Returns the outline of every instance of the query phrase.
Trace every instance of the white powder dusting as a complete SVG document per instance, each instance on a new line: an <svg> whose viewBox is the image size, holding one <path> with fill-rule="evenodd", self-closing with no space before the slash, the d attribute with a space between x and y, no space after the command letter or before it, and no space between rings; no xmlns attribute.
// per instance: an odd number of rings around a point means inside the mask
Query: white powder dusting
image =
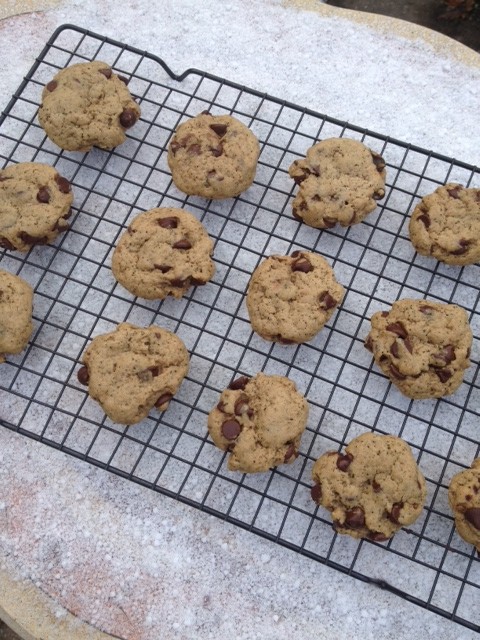
<svg viewBox="0 0 480 640"><path fill-rule="evenodd" d="M31 580L63 607L89 623L124 639L151 640L161 638L260 638L355 637L360 613L370 611L374 593L376 617L363 616L361 638L434 638L438 640L462 636L456 625L265 541L166 498L0 429L0 560L19 578ZM99 3L94 0L71 0L54 10L5 20L0 23L0 103L3 108L55 28L68 21L161 56L177 73L193 66L377 132L474 164L480 164L478 138L471 134L478 121L480 97L480 66L466 65L418 40L408 40L338 18L292 8L274 0L186 1L165 0L155 5L144 0L120 4L109 0ZM57 608L55 614L63 617L65 609Z"/></svg>

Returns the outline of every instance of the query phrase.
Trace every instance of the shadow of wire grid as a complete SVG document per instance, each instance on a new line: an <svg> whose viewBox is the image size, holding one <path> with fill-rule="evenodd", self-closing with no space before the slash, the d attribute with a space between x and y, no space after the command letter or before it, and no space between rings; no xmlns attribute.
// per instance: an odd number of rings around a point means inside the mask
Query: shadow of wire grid
<svg viewBox="0 0 480 640"><path fill-rule="evenodd" d="M162 61L125 45L68 25L54 34L8 107L0 127L0 152L3 165L24 161L47 162L72 182L75 198L70 230L50 246L33 247L27 255L3 252L0 266L23 277L35 287L34 311L35 333L27 350L3 364L0 385L1 422L4 426L219 517L362 580L376 583L411 601L478 631L480 627L479 593L480 564L472 549L455 534L446 496L451 475L468 466L478 453L479 382L477 377L480 342L474 338L472 364L458 393L439 401L411 401L395 391L374 366L363 344L371 314L406 296L461 304L468 312L475 337L480 333L480 267L453 268L416 255L407 236L408 213L420 198L448 180L480 188L478 169L281 101L193 69L176 80ZM310 497L311 466L324 450L337 450L357 435L371 430L400 436L410 444L429 485L427 503L420 520L384 545L335 535L327 512L317 509ZM191 355L190 372L165 414L153 414L130 429L111 422L76 379L80 358L90 339L124 321L140 325L159 324L182 337ZM222 391L237 375L253 375L259 371L289 376L309 401L310 417L298 460L268 473L249 476L227 472L224 455L210 441L206 428L207 416ZM110 268L111 253L120 235L136 214L156 206L183 206L201 219L215 243L216 275L208 285L192 289L181 300L150 301L134 298L114 281ZM110 153L96 149L87 154L63 152L47 140L36 119L42 87L60 67L97 58L130 79L129 87L142 106L142 116L124 144ZM360 139L387 160L387 194L377 209L364 222L347 229L314 230L291 217L292 182L286 173L291 162L319 139L338 136ZM267 254L288 253L296 249L320 252L329 262L347 291L343 304L323 330L308 344L290 346L272 345L251 332L245 305L245 292L251 272ZM172 183L166 160L167 144L177 123L206 109L217 113L231 113L250 127L260 140L261 152L255 184L237 199L214 202L181 194Z"/></svg>

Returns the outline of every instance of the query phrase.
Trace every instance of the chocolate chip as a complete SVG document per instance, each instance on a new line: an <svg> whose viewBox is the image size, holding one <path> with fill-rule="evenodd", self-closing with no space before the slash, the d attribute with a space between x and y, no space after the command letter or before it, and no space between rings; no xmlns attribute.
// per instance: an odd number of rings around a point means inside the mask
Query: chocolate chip
<svg viewBox="0 0 480 640"><path fill-rule="evenodd" d="M335 308L337 304L337 301L330 295L328 291L326 291L321 293L319 297L319 301L321 305L325 310L329 310Z"/></svg>
<svg viewBox="0 0 480 640"><path fill-rule="evenodd" d="M470 508L465 511L464 516L465 514L465 519L474 527L478 530L480 530L480 508Z"/></svg>
<svg viewBox="0 0 480 640"><path fill-rule="evenodd" d="M129 83L129 78L126 77L122 75L117 75L117 78L126 85L130 84Z"/></svg>
<svg viewBox="0 0 480 640"><path fill-rule="evenodd" d="M311 496L313 500L317 503L319 503L322 497L322 494L321 485L318 483L311 488Z"/></svg>
<svg viewBox="0 0 480 640"><path fill-rule="evenodd" d="M220 157L223 153L223 146L224 145L220 144L216 147L210 147L210 151L211 151L213 156L216 157Z"/></svg>
<svg viewBox="0 0 480 640"><path fill-rule="evenodd" d="M138 372L137 371L137 376L140 381L143 382L148 382L154 377L158 376L160 371L159 367L157 366L152 366Z"/></svg>
<svg viewBox="0 0 480 640"><path fill-rule="evenodd" d="M57 87L58 85L57 81L53 80L48 83L47 82L46 88L49 92L53 92Z"/></svg>
<svg viewBox="0 0 480 640"><path fill-rule="evenodd" d="M177 228L179 219L174 216L170 217L158 218L157 222L160 227L170 229Z"/></svg>
<svg viewBox="0 0 480 640"><path fill-rule="evenodd" d="M57 184L59 191L65 194L69 193L71 190L71 186L69 181L65 178L58 174L55 177L55 181Z"/></svg>
<svg viewBox="0 0 480 640"><path fill-rule="evenodd" d="M393 322L395 323L391 323L386 326L386 330L396 334L398 336L403 339L407 338L408 334L404 326L401 322Z"/></svg>
<svg viewBox="0 0 480 640"><path fill-rule="evenodd" d="M190 281L193 286L202 286L206 284L208 282L206 281L198 278L194 278L193 275L191 278L190 276Z"/></svg>
<svg viewBox="0 0 480 640"><path fill-rule="evenodd" d="M174 243L173 246L174 249L184 250L188 250L192 248L192 246L190 242L187 238L182 238L182 239Z"/></svg>
<svg viewBox="0 0 480 640"><path fill-rule="evenodd" d="M395 524L399 524L399 520L398 519L400 515L400 513L404 505L402 501L398 503L394 503L392 507L391 511L389 515L389 519Z"/></svg>
<svg viewBox="0 0 480 640"><path fill-rule="evenodd" d="M443 368L439 368L441 369L436 369L435 372L442 383L444 383L448 381L452 376L453 375L451 371L447 369Z"/></svg>
<svg viewBox="0 0 480 640"><path fill-rule="evenodd" d="M438 360L441 360L443 364L439 366L443 367L451 363L456 357L455 348L451 345L447 345L447 346L433 356Z"/></svg>
<svg viewBox="0 0 480 640"><path fill-rule="evenodd" d="M246 376L241 376L243 377L238 378L230 383L228 388L232 390L244 390L246 386L250 379L250 378Z"/></svg>
<svg viewBox="0 0 480 640"><path fill-rule="evenodd" d="M343 455L342 454L338 454L336 465L339 470L343 472L346 472L353 460L353 455L349 453Z"/></svg>
<svg viewBox="0 0 480 640"><path fill-rule="evenodd" d="M110 79L112 75L112 69L108 67L106 68L99 69L99 73L100 73L106 77L108 79Z"/></svg>
<svg viewBox="0 0 480 640"><path fill-rule="evenodd" d="M379 189L373 193L373 197L375 200L379 200L383 198L385 195L385 190L383 189Z"/></svg>
<svg viewBox="0 0 480 640"><path fill-rule="evenodd" d="M394 358L399 358L399 349L398 342L396 341L394 342L393 342L390 349L390 352Z"/></svg>
<svg viewBox="0 0 480 640"><path fill-rule="evenodd" d="M31 235L25 232L20 232L19 237L25 244L33 246L36 245L46 244L48 243L48 239L46 236L38 237L31 236Z"/></svg>
<svg viewBox="0 0 480 640"><path fill-rule="evenodd" d="M193 156L197 156L201 154L201 148L199 144L191 144L187 149L187 151L188 155Z"/></svg>
<svg viewBox="0 0 480 640"><path fill-rule="evenodd" d="M382 489L381 485L377 482L374 479L372 482L372 488L375 493L379 493Z"/></svg>
<svg viewBox="0 0 480 640"><path fill-rule="evenodd" d="M221 429L222 435L228 440L233 440L237 438L241 431L241 425L234 419L229 419L222 423Z"/></svg>
<svg viewBox="0 0 480 640"><path fill-rule="evenodd" d="M3 182L7 180L12 179L12 177L8 176L4 176L0 174L0 182Z"/></svg>
<svg viewBox="0 0 480 640"><path fill-rule="evenodd" d="M248 415L249 407L249 397L245 394L241 394L235 402L234 407L234 411L235 415L240 416L247 413Z"/></svg>
<svg viewBox="0 0 480 640"><path fill-rule="evenodd" d="M366 339L364 343L365 348L371 352L373 352L373 341L371 335L369 334Z"/></svg>
<svg viewBox="0 0 480 640"><path fill-rule="evenodd" d="M161 394L155 403L155 407L163 411L167 408L169 403L173 397L173 394L169 392L164 392L166 393Z"/></svg>
<svg viewBox="0 0 480 640"><path fill-rule="evenodd" d="M8 239L4 237L0 237L0 247L7 250L15 250L15 247Z"/></svg>
<svg viewBox="0 0 480 640"><path fill-rule="evenodd" d="M419 311L425 315L431 316L433 314L434 310L434 308L428 305L422 305L419 309Z"/></svg>
<svg viewBox="0 0 480 640"><path fill-rule="evenodd" d="M453 251L451 251L451 255L461 255L465 254L468 250L469 245L470 243L469 241L465 239L461 239L458 244L459 244L459 248Z"/></svg>
<svg viewBox="0 0 480 640"><path fill-rule="evenodd" d="M360 507L354 507L346 512L345 517L345 525L350 528L354 529L358 529L362 528L365 524L365 515L363 509Z"/></svg>
<svg viewBox="0 0 480 640"><path fill-rule="evenodd" d="M294 207L292 210L292 216L297 220L300 222L303 222L303 218L297 213L297 208Z"/></svg>
<svg viewBox="0 0 480 640"><path fill-rule="evenodd" d="M295 258L301 256L299 255L303 255L302 254L300 250L296 250L291 253L291 257Z"/></svg>
<svg viewBox="0 0 480 640"><path fill-rule="evenodd" d="M137 119L137 113L133 109L125 108L119 118L121 126L127 129L133 126Z"/></svg>
<svg viewBox="0 0 480 640"><path fill-rule="evenodd" d="M307 258L302 256L297 259L292 263L291 268L293 272L300 272L307 273L313 271L313 266Z"/></svg>
<svg viewBox="0 0 480 640"><path fill-rule="evenodd" d="M50 199L50 193L47 187L43 185L39 190L36 197L37 201L44 204L49 203Z"/></svg>
<svg viewBox="0 0 480 640"><path fill-rule="evenodd" d="M284 463L288 463L288 462L292 461L298 457L298 452L293 444L290 444L285 454L284 459Z"/></svg>
<svg viewBox="0 0 480 640"><path fill-rule="evenodd" d="M221 124L219 123L217 124L213 123L215 124L210 124L209 126L220 138L222 137L226 134L227 130L227 125L225 124Z"/></svg>
<svg viewBox="0 0 480 640"><path fill-rule="evenodd" d="M388 317L389 313L390 312L385 311L382 311L381 313L381 317Z"/></svg>
<svg viewBox="0 0 480 640"><path fill-rule="evenodd" d="M170 283L173 287L182 288L191 286L190 285L190 278L184 278L186 279L176 278L171 280Z"/></svg>
<svg viewBox="0 0 480 640"><path fill-rule="evenodd" d="M155 264L154 263L154 268L159 270L163 273L166 273L172 269L173 267L167 265Z"/></svg>
<svg viewBox="0 0 480 640"><path fill-rule="evenodd" d="M375 152L371 151L373 162L377 170L381 173L384 169L386 165L385 161L381 155Z"/></svg>
<svg viewBox="0 0 480 640"><path fill-rule="evenodd" d="M384 534L380 532L376 532L370 531L367 536L368 539L377 542L383 542L389 540L389 537Z"/></svg>
<svg viewBox="0 0 480 640"><path fill-rule="evenodd" d="M290 339L286 338L280 334L274 334L276 335L272 336L272 340L281 344L288 345L295 344L295 341Z"/></svg>
<svg viewBox="0 0 480 640"><path fill-rule="evenodd" d="M393 377L394 377L399 380L405 380L407 376L406 376L399 371L399 369L392 364L390 364L389 370Z"/></svg>
<svg viewBox="0 0 480 640"><path fill-rule="evenodd" d="M452 188L446 190L448 191L449 196L455 199L459 199L460 198L459 193L461 191L462 187L459 185L456 186Z"/></svg>
<svg viewBox="0 0 480 640"><path fill-rule="evenodd" d="M78 370L77 375L78 381L83 385L88 385L89 379L89 372L87 366L83 366Z"/></svg>
<svg viewBox="0 0 480 640"><path fill-rule="evenodd" d="M424 225L427 230L430 226L430 222L431 224L430 216L426 213L421 214L423 215L418 216L418 220L422 222L423 222Z"/></svg>
<svg viewBox="0 0 480 640"><path fill-rule="evenodd" d="M220 400L216 406L217 410L223 413L227 413L225 406L225 404L223 400Z"/></svg>
<svg viewBox="0 0 480 640"><path fill-rule="evenodd" d="M170 149L172 152L174 156L180 148L183 148L183 145L182 145L175 140L173 140L170 145Z"/></svg>
<svg viewBox="0 0 480 640"><path fill-rule="evenodd" d="M323 218L323 222L324 228L333 228L337 224L337 220L335 218L329 217L328 216Z"/></svg>
<svg viewBox="0 0 480 640"><path fill-rule="evenodd" d="M294 176L293 175L294 182L298 185L299 185L306 179L310 176L312 172L307 168L303 168L301 173Z"/></svg>
<svg viewBox="0 0 480 640"><path fill-rule="evenodd" d="M413 346L409 338L408 337L404 339L404 344L406 348L409 352L411 355L413 352Z"/></svg>

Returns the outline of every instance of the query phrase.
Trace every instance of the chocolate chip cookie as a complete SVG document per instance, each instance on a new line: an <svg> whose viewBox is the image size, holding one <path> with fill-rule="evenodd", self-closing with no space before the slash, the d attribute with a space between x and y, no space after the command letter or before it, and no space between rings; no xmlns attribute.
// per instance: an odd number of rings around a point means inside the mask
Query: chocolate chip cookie
<svg viewBox="0 0 480 640"><path fill-rule="evenodd" d="M404 526L410 525L420 516L426 497L426 486L424 477L419 469L408 444L396 436L368 433L355 438L347 445L343 454L335 451L330 451L322 455L315 463L312 470L313 485L311 493L314 502L331 512L334 528L338 533L350 535L355 538L366 538L376 541L386 541Z"/></svg>
<svg viewBox="0 0 480 640"><path fill-rule="evenodd" d="M5 355L20 353L26 346L33 330L32 315L33 291L30 285L20 277L0 269L0 363L5 362Z"/></svg>
<svg viewBox="0 0 480 640"><path fill-rule="evenodd" d="M469 358L472 341L472 333L465 310L457 305L438 303L425 300L403 299L394 303L390 311L376 312L371 319L371 330L366 339L365 345L373 354L375 362L405 396L415 399L437 398L454 393L463 381L463 374L470 364Z"/></svg>
<svg viewBox="0 0 480 640"><path fill-rule="evenodd" d="M293 161L289 169L289 174L299 186L299 190L292 204L293 216L310 226L321 229L334 227L337 223L344 227L359 223L377 207L376 201L384 198L386 172L384 159L357 140L345 138L330 138L317 143L308 150L305 159Z"/></svg>
<svg viewBox="0 0 480 640"><path fill-rule="evenodd" d="M42 93L42 103L38 112L38 120L48 137L60 148L71 151L88 151L94 146L104 149L111 149L123 143L126 139L125 131L136 123L141 113L140 108L131 95L126 85L126 79L114 73L109 65L100 61L77 63L60 71L45 86Z"/></svg>
<svg viewBox="0 0 480 640"><path fill-rule="evenodd" d="M172 332L154 325L146 328L138 327L128 323L120 323L114 331L95 337L83 354L82 365L77 374L80 382L88 386L88 394L98 402L111 420L117 423L129 425L137 423L144 419L153 407L165 411L188 371L189 355L184 343Z"/></svg>
<svg viewBox="0 0 480 640"><path fill-rule="evenodd" d="M259 154L259 142L250 129L237 119L228 115L212 115L206 111L179 125L170 141L168 151L168 162L174 182L178 189L187 194L200 196L211 199L222 199L236 196L248 189L254 180Z"/></svg>
<svg viewBox="0 0 480 640"><path fill-rule="evenodd" d="M471 468L460 472L453 477L450 483L448 493L449 503L455 518L455 526L458 533L466 542L474 545L480 553L480 457L472 462Z"/></svg>
<svg viewBox="0 0 480 640"><path fill-rule="evenodd" d="M246 303L253 330L267 340L285 344L302 343L311 340L323 327L344 297L344 288L336 281L333 269L323 257L314 253L302 251L295 251L289 256L274 255L267 258L256 268L251 277L247 294Z"/></svg>
<svg viewBox="0 0 480 640"><path fill-rule="evenodd" d="M259 373L253 378L241 377L233 381L221 395L219 403L208 415L208 430L215 445L223 451L229 451L228 466L229 470L247 473L264 472L281 464L293 462L297 458L301 438L306 426L308 415L308 404L304 397L297 391L295 383L286 377Z"/></svg>
<svg viewBox="0 0 480 640"><path fill-rule="evenodd" d="M450 183L438 188L432 193L424 197L415 208L410 219L409 228L410 239L417 252L426 256L431 256L442 262L452 265L470 265L480 261L480 188L466 188L459 184Z"/></svg>
<svg viewBox="0 0 480 640"><path fill-rule="evenodd" d="M50 243L69 226L67 220L71 213L70 207L73 201L73 194L69 181L58 173L56 169L46 164L25 162L10 166L0 171L0 246L6 249L27 252L33 245Z"/></svg>
<svg viewBox="0 0 480 640"><path fill-rule="evenodd" d="M116 279L129 291L137 296L148 299L162 299L169 295L179 298L192 286L205 285L215 273L215 265L211 257L213 253L213 243L203 225L190 213L184 210L173 208L155 208L137 216L122 235L114 251L112 258L112 271Z"/></svg>

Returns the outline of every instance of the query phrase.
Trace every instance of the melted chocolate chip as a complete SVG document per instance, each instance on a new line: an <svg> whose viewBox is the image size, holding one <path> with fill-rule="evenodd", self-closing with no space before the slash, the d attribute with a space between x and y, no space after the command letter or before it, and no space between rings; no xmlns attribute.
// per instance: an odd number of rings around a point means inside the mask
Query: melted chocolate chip
<svg viewBox="0 0 480 640"><path fill-rule="evenodd" d="M313 266L310 262L306 257L300 257L292 263L291 268L293 272L299 272L308 273L313 270Z"/></svg>
<svg viewBox="0 0 480 640"><path fill-rule="evenodd" d="M58 85L57 81L53 80L48 83L47 82L46 88L49 92L53 92L57 87Z"/></svg>
<svg viewBox="0 0 480 640"><path fill-rule="evenodd" d="M329 310L335 308L337 304L337 301L332 297L328 291L326 291L321 293L319 297L319 301L321 305L325 310Z"/></svg>
<svg viewBox="0 0 480 640"><path fill-rule="evenodd" d="M389 369L392 376L399 380L405 380L407 376L406 376L399 371L399 369L392 364L391 363Z"/></svg>
<svg viewBox="0 0 480 640"><path fill-rule="evenodd" d="M224 145L220 144L216 147L210 147L210 151L211 151L213 156L216 157L220 157L223 153L223 146Z"/></svg>
<svg viewBox="0 0 480 640"><path fill-rule="evenodd" d="M191 144L187 149L187 154L191 156L197 156L201 154L201 148L199 144Z"/></svg>
<svg viewBox="0 0 480 640"><path fill-rule="evenodd" d="M459 192L461 191L462 187L459 185L456 186L452 188L446 190L448 191L449 196L455 199L459 199L460 197Z"/></svg>
<svg viewBox="0 0 480 640"><path fill-rule="evenodd" d="M108 79L110 79L112 75L112 69L108 67L106 68L99 69L99 73L100 73L106 77Z"/></svg>
<svg viewBox="0 0 480 640"><path fill-rule="evenodd" d="M431 219L430 221L430 216L426 213L422 213L417 219L423 223L426 229L427 229L430 227Z"/></svg>
<svg viewBox="0 0 480 640"><path fill-rule="evenodd" d="M182 239L174 243L173 246L174 249L184 250L188 250L192 248L192 246L190 242L187 238L182 238Z"/></svg>
<svg viewBox="0 0 480 640"><path fill-rule="evenodd" d="M363 509L360 507L354 507L346 512L345 517L345 525L350 528L355 529L361 529L365 524L365 515Z"/></svg>
<svg viewBox="0 0 480 640"><path fill-rule="evenodd" d="M227 130L227 126L228 125L219 123L209 124L210 129L211 129L215 132L217 136L222 137L226 134Z"/></svg>
<svg viewBox="0 0 480 640"><path fill-rule="evenodd" d="M170 217L158 218L157 222L160 227L170 229L177 228L179 219L174 216Z"/></svg>
<svg viewBox="0 0 480 640"><path fill-rule="evenodd" d="M38 202L45 204L49 203L50 199L50 193L47 187L43 186L38 190L36 198Z"/></svg>
<svg viewBox="0 0 480 640"><path fill-rule="evenodd" d="M321 499L322 495L321 485L318 483L311 488L311 496L314 501L314 502L319 503Z"/></svg>
<svg viewBox="0 0 480 640"><path fill-rule="evenodd" d="M433 356L438 360L441 360L443 364L439 366L445 366L451 363L456 358L456 354L453 345L448 345Z"/></svg>
<svg viewBox="0 0 480 640"><path fill-rule="evenodd" d="M353 460L353 455L349 453L343 455L342 454L338 454L336 465L339 470L343 472L346 472Z"/></svg>
<svg viewBox="0 0 480 640"><path fill-rule="evenodd" d="M408 335L406 330L404 326L401 322L396 322L389 324L386 326L386 330L396 334L398 336L403 339L407 338Z"/></svg>
<svg viewBox="0 0 480 640"><path fill-rule="evenodd" d="M452 376L453 375L451 371L447 369L443 368L439 368L441 369L436 369L435 372L438 377L442 383L444 383L448 381Z"/></svg>
<svg viewBox="0 0 480 640"><path fill-rule="evenodd" d="M241 376L243 377L238 378L230 383L228 388L232 390L244 390L246 386L250 379L250 378L246 376Z"/></svg>
<svg viewBox="0 0 480 640"><path fill-rule="evenodd" d="M166 393L161 394L157 400L154 406L158 409L162 410L166 410L167 407L169 403L173 397L173 394L169 392L164 392Z"/></svg>
<svg viewBox="0 0 480 640"><path fill-rule="evenodd" d="M394 342L393 342L390 348L390 352L394 358L399 358L399 349L398 342L396 341Z"/></svg>
<svg viewBox="0 0 480 640"><path fill-rule="evenodd" d="M466 520L474 527L478 530L480 530L480 508L470 508L465 511L464 515Z"/></svg>
<svg viewBox="0 0 480 640"><path fill-rule="evenodd" d="M222 424L221 429L222 435L228 440L233 440L237 438L241 431L241 425L234 419L228 419Z"/></svg>
<svg viewBox="0 0 480 640"><path fill-rule="evenodd" d="M89 372L87 366L83 366L78 370L77 374L77 378L79 382L83 385L88 385L89 379Z"/></svg>
<svg viewBox="0 0 480 640"><path fill-rule="evenodd" d="M137 113L133 109L125 108L119 118L121 126L127 129L133 126L137 119Z"/></svg>

